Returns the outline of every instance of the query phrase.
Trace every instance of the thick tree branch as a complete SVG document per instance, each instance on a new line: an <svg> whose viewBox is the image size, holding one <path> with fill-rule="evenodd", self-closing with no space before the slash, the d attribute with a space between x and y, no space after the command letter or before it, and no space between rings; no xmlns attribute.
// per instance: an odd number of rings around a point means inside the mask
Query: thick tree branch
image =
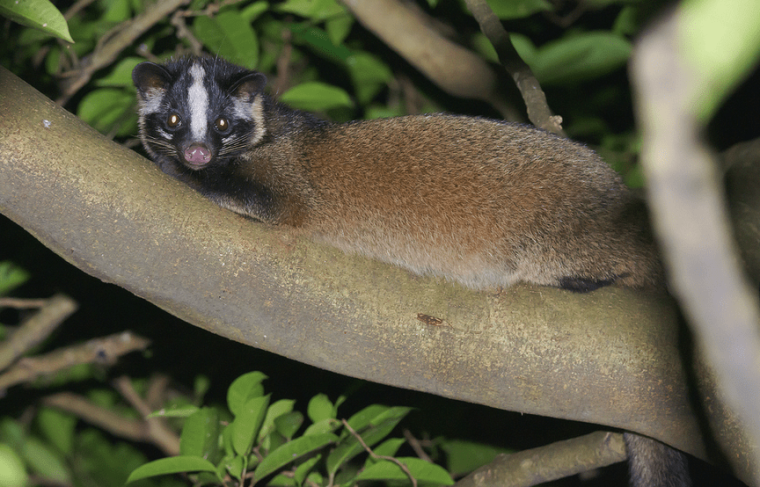
<svg viewBox="0 0 760 487"><path fill-rule="evenodd" d="M370 2L359 0L341 0L363 26L371 31L390 47L446 92L455 96L484 100L501 110L506 111L501 100L498 81L492 68L481 58L474 53L452 42L433 29L430 22L421 21L417 11L397 0L374 0Z"/></svg>
<svg viewBox="0 0 760 487"><path fill-rule="evenodd" d="M699 87L698 74L689 69L681 56L682 46L678 33L679 11L675 11L640 40L631 70L639 102L637 108L643 132L643 159L655 226L671 276L673 290L681 302L699 343L715 370L719 389L739 415L755 445L760 444L760 317L756 289L749 286L737 259L738 251L733 240L717 163L699 136L700 130L693 105L695 90ZM737 445L725 445L730 458ZM760 451L752 447L756 462L760 462Z"/></svg>
<svg viewBox="0 0 760 487"><path fill-rule="evenodd" d="M503 409L604 424L649 435L698 456L705 456L701 434L685 388L686 378L677 347L676 312L665 296L610 287L584 296L549 288L518 286L499 292L473 292L433 278L420 278L395 267L344 253L309 241L288 228L272 228L251 222L216 206L183 185L163 175L152 163L104 138L14 76L0 68L0 212L20 224L66 260L102 280L118 284L195 325L246 344L336 372L394 386L419 390ZM418 320L419 314L444 320L445 327ZM719 415L713 420L721 432L730 419Z"/></svg>

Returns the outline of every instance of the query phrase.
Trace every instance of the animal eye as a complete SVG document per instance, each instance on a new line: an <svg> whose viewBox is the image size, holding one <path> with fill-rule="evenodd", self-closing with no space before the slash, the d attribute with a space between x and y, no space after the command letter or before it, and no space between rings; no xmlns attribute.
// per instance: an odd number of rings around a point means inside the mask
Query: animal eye
<svg viewBox="0 0 760 487"><path fill-rule="evenodd" d="M227 119L223 117L220 117L215 120L215 125L216 129L220 132L224 132L228 130L229 128L229 123Z"/></svg>
<svg viewBox="0 0 760 487"><path fill-rule="evenodd" d="M169 128L177 128L181 123L181 119L178 114L174 113L171 113L168 117L166 121L167 124Z"/></svg>

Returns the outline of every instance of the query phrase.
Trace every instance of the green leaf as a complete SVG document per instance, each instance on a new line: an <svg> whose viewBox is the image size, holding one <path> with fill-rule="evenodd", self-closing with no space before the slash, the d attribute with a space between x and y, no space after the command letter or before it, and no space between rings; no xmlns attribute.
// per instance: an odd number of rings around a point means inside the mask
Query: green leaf
<svg viewBox="0 0 760 487"><path fill-rule="evenodd" d="M276 474L272 479L267 482L267 487L297 487L297 483L294 479L289 477L282 474Z"/></svg>
<svg viewBox="0 0 760 487"><path fill-rule="evenodd" d="M532 41L526 36L519 34L510 34L510 40L523 61L532 66L538 50Z"/></svg>
<svg viewBox="0 0 760 487"><path fill-rule="evenodd" d="M403 418L410 412L412 408L400 407L391 407L384 410L364 408L365 413L360 416L354 415L349 422L353 429L359 434L366 445L371 447L379 442L388 435ZM364 450L363 446L352 433L349 437L344 434L339 445L328 455L327 464L328 473L333 474L344 464ZM351 423L352 419L358 426L365 423L366 427L356 427ZM370 417L371 412L378 412L374 416Z"/></svg>
<svg viewBox="0 0 760 487"><path fill-rule="evenodd" d="M379 456L394 456L400 447L407 441L403 438L390 438L385 441L373 449L374 453ZM367 461L367 465L372 464L378 461L372 458L373 457L368 457Z"/></svg>
<svg viewBox="0 0 760 487"><path fill-rule="evenodd" d="M377 404L368 406L356 413L348 419L348 423L355 431L359 431L369 425L372 420L390 409L390 407ZM343 435L344 437L350 434L347 430Z"/></svg>
<svg viewBox="0 0 760 487"><path fill-rule="evenodd" d="M253 445L266 414L270 399L270 395L250 399L236 417L232 424L231 440L235 452L239 455L248 455Z"/></svg>
<svg viewBox="0 0 760 487"><path fill-rule="evenodd" d="M25 469L22 461L14 450L9 446L4 444L0 444L0 485L7 487L23 487L27 485L28 481L28 475Z"/></svg>
<svg viewBox="0 0 760 487"><path fill-rule="evenodd" d="M346 12L345 14L339 15L326 21L325 26L326 31L331 42L335 45L341 45L350 32L354 22L354 17Z"/></svg>
<svg viewBox="0 0 760 487"><path fill-rule="evenodd" d="M132 119L136 119L136 113L133 117L133 112L134 98L132 94L124 90L103 88L95 90L87 94L80 103L77 110L77 115L86 122L102 133L110 133L116 126L116 124L128 118ZM120 136L125 129L123 124L117 133Z"/></svg>
<svg viewBox="0 0 760 487"><path fill-rule="evenodd" d="M453 485L454 482L450 475L441 467L418 458L410 457L406 457L397 459L407 467L413 477L420 483L432 483L446 485ZM408 475L395 463L387 460L383 460L369 467L360 473L354 480L405 480L409 479Z"/></svg>
<svg viewBox="0 0 760 487"><path fill-rule="evenodd" d="M75 43L69 32L68 26L64 17L49 0L0 0L0 14L17 23L40 30L44 32L62 39L68 42Z"/></svg>
<svg viewBox="0 0 760 487"><path fill-rule="evenodd" d="M98 79L95 82L96 86L108 86L129 87L130 89L133 87L133 83L131 75L132 71L136 65L146 60L145 59L136 57L128 57L121 60L111 71L108 75Z"/></svg>
<svg viewBox="0 0 760 487"><path fill-rule="evenodd" d="M24 443L22 452L22 456L32 471L50 481L62 484L71 484L71 475L68 468L61 457L55 452L45 443L34 437L28 437Z"/></svg>
<svg viewBox="0 0 760 487"><path fill-rule="evenodd" d="M30 275L29 273L20 267L9 261L0 261L0 296L4 295L25 282L29 279Z"/></svg>
<svg viewBox="0 0 760 487"><path fill-rule="evenodd" d="M703 121L707 121L714 113L725 98L750 71L756 64L760 55L760 3L756 0L722 0L718 1L688 0L680 4L676 40L691 73L694 77L692 88L693 106L697 116Z"/></svg>
<svg viewBox="0 0 760 487"><path fill-rule="evenodd" d="M319 461L322 457L322 455L317 455L305 461L300 465L296 469L294 473L293 478L296 482L296 484L300 487L311 471L314 467Z"/></svg>
<svg viewBox="0 0 760 487"><path fill-rule="evenodd" d="M210 462L202 458L183 456L176 456L153 461L141 466L133 471L127 479L127 483L150 477L161 475L185 472L199 472L199 471L216 473L216 467Z"/></svg>
<svg viewBox="0 0 760 487"><path fill-rule="evenodd" d="M353 103L347 93L340 88L320 82L307 82L294 87L288 90L280 96L280 101L289 105L294 108L301 109L307 111L324 111L332 108L345 107L352 107Z"/></svg>
<svg viewBox="0 0 760 487"><path fill-rule="evenodd" d="M251 24L255 20L261 15L269 9L269 3L266 1L258 1L249 5L239 12L239 15L247 22L245 23Z"/></svg>
<svg viewBox="0 0 760 487"><path fill-rule="evenodd" d="M303 414L297 411L294 411L289 413L282 415L275 419L274 423L277 431L286 439L290 440L302 425L304 420Z"/></svg>
<svg viewBox="0 0 760 487"><path fill-rule="evenodd" d="M259 433L258 440L260 441L269 434L276 429L275 420L291 412L292 412L295 402L294 400L288 400L284 399L275 402L267 409L266 414Z"/></svg>
<svg viewBox="0 0 760 487"><path fill-rule="evenodd" d="M460 440L448 440L440 445L446 454L448 471L454 475L461 475L472 471L482 466L492 462L498 454L508 452L508 450L494 447L480 443Z"/></svg>
<svg viewBox="0 0 760 487"><path fill-rule="evenodd" d="M193 414L187 418L183 426L180 441L180 455L215 459L219 448L219 437L221 428L218 411L213 408L205 407L198 410Z"/></svg>
<svg viewBox="0 0 760 487"><path fill-rule="evenodd" d="M245 464L245 457L241 456L236 456L232 457L225 457L222 462L226 471L236 479L240 479L242 475ZM220 473L217 474L221 477L223 476Z"/></svg>
<svg viewBox="0 0 760 487"><path fill-rule="evenodd" d="M313 26L307 25L295 24L290 27L294 37L294 41L305 44L318 54L336 63L341 64L345 62L352 53L345 45L333 43L329 36L325 31Z"/></svg>
<svg viewBox="0 0 760 487"><path fill-rule="evenodd" d="M62 52L60 46L51 46L49 51L45 58L45 70L48 74L53 75L59 72L62 56Z"/></svg>
<svg viewBox="0 0 760 487"><path fill-rule="evenodd" d="M501 20L525 18L537 12L551 10L551 4L545 0L486 0L493 11Z"/></svg>
<svg viewBox="0 0 760 487"><path fill-rule="evenodd" d="M228 388L227 399L228 408L234 415L238 414L249 400L255 397L263 396L264 390L261 382L267 378L265 374L255 371L243 375L237 378Z"/></svg>
<svg viewBox="0 0 760 487"><path fill-rule="evenodd" d="M131 0L111 0L106 11L102 17L101 21L114 24L126 21L132 16Z"/></svg>
<svg viewBox="0 0 760 487"><path fill-rule="evenodd" d="M314 424L325 419L334 418L336 417L336 412L332 403L326 394L316 394L309 402L307 409L307 415Z"/></svg>
<svg viewBox="0 0 760 487"><path fill-rule="evenodd" d="M254 475L255 479L260 479L274 472L300 457L324 446L332 442L336 442L338 439L336 435L329 433L324 434L305 436L296 439L283 445L270 453L258 466L255 470Z"/></svg>
<svg viewBox="0 0 760 487"><path fill-rule="evenodd" d="M327 418L319 422L313 424L309 426L303 434L304 436L309 435L319 434L332 432L341 426L341 422L335 419L331 418Z"/></svg>
<svg viewBox="0 0 760 487"><path fill-rule="evenodd" d="M40 432L44 435L47 440L61 452L65 454L71 453L74 439L74 430L78 419L72 415L53 408L43 407L39 412L36 419Z"/></svg>
<svg viewBox="0 0 760 487"><path fill-rule="evenodd" d="M498 63L498 54L488 38L483 33L477 32L471 38L470 43L475 51L485 59L491 62Z"/></svg>
<svg viewBox="0 0 760 487"><path fill-rule="evenodd" d="M276 11L290 13L305 17L317 22L346 13L346 9L335 0L288 0L276 7Z"/></svg>
<svg viewBox="0 0 760 487"><path fill-rule="evenodd" d="M223 12L212 18L201 16L197 18L193 24L193 30L195 35L209 51L218 55L231 62L250 69L254 69L258 65L259 49L258 39L252 27L238 12L233 10Z"/></svg>
<svg viewBox="0 0 760 487"><path fill-rule="evenodd" d="M364 105L370 102L375 95L394 77L389 67L381 60L375 56L366 52L359 52L352 55L347 59L347 63L356 94L360 104Z"/></svg>
<svg viewBox="0 0 760 487"><path fill-rule="evenodd" d="M387 118L399 116L403 116L405 113L401 107L402 106L397 105L393 107L389 107L376 104L368 106L365 110L364 118L369 120L370 119Z"/></svg>
<svg viewBox="0 0 760 487"><path fill-rule="evenodd" d="M629 41L623 37L609 32L604 31L579 34L552 42L538 49L532 61L526 59L536 76L542 84L554 84L576 82L595 78L608 73L625 65L631 53L631 46Z"/></svg>

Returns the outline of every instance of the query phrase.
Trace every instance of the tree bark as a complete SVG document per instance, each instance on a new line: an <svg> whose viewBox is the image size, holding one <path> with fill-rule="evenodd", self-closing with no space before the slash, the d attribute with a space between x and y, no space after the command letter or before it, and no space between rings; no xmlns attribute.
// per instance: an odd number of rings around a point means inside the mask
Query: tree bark
<svg viewBox="0 0 760 487"><path fill-rule="evenodd" d="M677 311L668 296L611 287L583 295L547 288L523 285L496 292L474 292L434 278L420 278L393 266L350 255L310 241L290 229L266 227L219 208L185 186L162 174L153 164L133 152L110 141L0 67L0 211L69 262L105 282L117 284L194 325L245 344L346 375L503 409L607 425L647 435L703 458L707 453L695 411L690 405L686 374L678 348ZM716 428L742 444L728 414L718 407L707 410ZM736 455L746 459L746 450L737 449Z"/></svg>

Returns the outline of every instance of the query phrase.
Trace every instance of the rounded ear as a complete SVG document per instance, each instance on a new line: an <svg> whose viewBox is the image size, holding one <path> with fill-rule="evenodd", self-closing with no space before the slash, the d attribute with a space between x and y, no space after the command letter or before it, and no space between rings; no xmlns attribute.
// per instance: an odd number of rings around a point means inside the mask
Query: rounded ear
<svg viewBox="0 0 760 487"><path fill-rule="evenodd" d="M267 79L261 72L249 72L242 76L241 78L234 82L230 89L230 93L239 97L243 96L250 100L255 94L263 92Z"/></svg>
<svg viewBox="0 0 760 487"><path fill-rule="evenodd" d="M132 72L132 77L134 85L141 94L145 94L152 89L166 90L170 84L171 80L171 75L163 66L150 62L144 62L137 65Z"/></svg>

